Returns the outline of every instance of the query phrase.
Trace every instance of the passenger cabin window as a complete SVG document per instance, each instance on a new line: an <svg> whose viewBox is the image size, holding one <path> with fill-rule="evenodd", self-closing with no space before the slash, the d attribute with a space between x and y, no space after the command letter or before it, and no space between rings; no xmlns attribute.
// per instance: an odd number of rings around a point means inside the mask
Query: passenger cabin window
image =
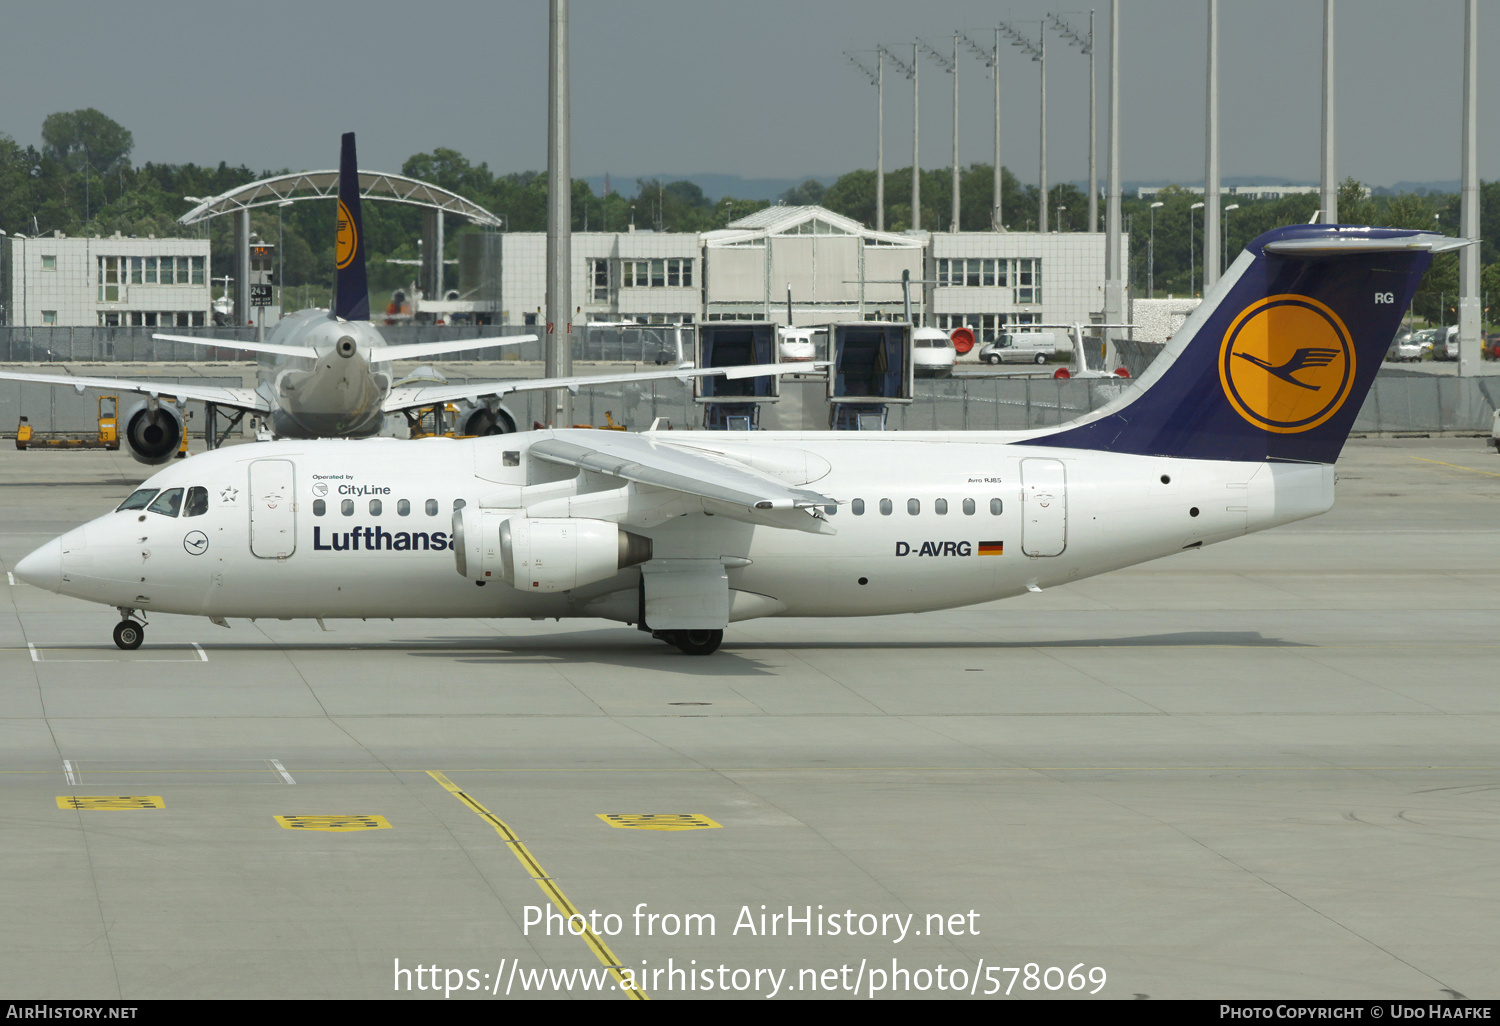
<svg viewBox="0 0 1500 1026"><path fill-rule="evenodd" d="M326 511L326 502L322 499L315 499L313 503L313 515L317 517L321 517L325 515Z"/></svg>
<svg viewBox="0 0 1500 1026"><path fill-rule="evenodd" d="M117 511L145 509L159 490L153 488L143 488L134 492L129 496L117 507Z"/></svg>
<svg viewBox="0 0 1500 1026"><path fill-rule="evenodd" d="M171 517L178 517L181 507L184 489L180 488L174 488L162 492L148 507L148 511Z"/></svg>
<svg viewBox="0 0 1500 1026"><path fill-rule="evenodd" d="M938 515L946 515L948 512L948 504L946 499L940 498L934 501L934 512Z"/></svg>
<svg viewBox="0 0 1500 1026"><path fill-rule="evenodd" d="M1003 506L1002 500L998 498L994 498L990 500L990 514L998 516L1002 514Z"/></svg>
<svg viewBox="0 0 1500 1026"><path fill-rule="evenodd" d="M889 499L881 499L879 505L881 515L890 516L893 511L893 502Z"/></svg>
<svg viewBox="0 0 1500 1026"><path fill-rule="evenodd" d="M344 499L341 503L341 514L345 516L352 516L354 512L354 503L352 499Z"/></svg>
<svg viewBox="0 0 1500 1026"><path fill-rule="evenodd" d="M193 487L188 490L183 513L184 517L192 517L205 514L208 509L208 494L205 487Z"/></svg>
<svg viewBox="0 0 1500 1026"><path fill-rule="evenodd" d="M378 499L371 499L369 502L369 512L371 516L380 516L383 508L382 500Z"/></svg>
<svg viewBox="0 0 1500 1026"><path fill-rule="evenodd" d="M963 514L971 516L975 514L976 510L976 506L975 501L971 498L965 498L962 503Z"/></svg>
<svg viewBox="0 0 1500 1026"><path fill-rule="evenodd" d="M827 516L833 516L837 514L838 508L836 504L828 504L823 507L824 511Z"/></svg>
<svg viewBox="0 0 1500 1026"><path fill-rule="evenodd" d="M919 515L921 507L920 500L912 498L907 501L907 511L909 515Z"/></svg>
<svg viewBox="0 0 1500 1026"><path fill-rule="evenodd" d="M453 508L455 511L464 508L466 504L465 500L461 499L455 499L453 503Z"/></svg>
<svg viewBox="0 0 1500 1026"><path fill-rule="evenodd" d="M409 500L402 499L397 501L397 511L398 515L404 517L409 515L411 509Z"/></svg>
<svg viewBox="0 0 1500 1026"><path fill-rule="evenodd" d="M856 498L851 501L851 512L856 516L862 516L865 511L865 504L863 498Z"/></svg>
<svg viewBox="0 0 1500 1026"><path fill-rule="evenodd" d="M428 516L437 516L439 511L439 504L437 499L427 499L425 505L425 511Z"/></svg>

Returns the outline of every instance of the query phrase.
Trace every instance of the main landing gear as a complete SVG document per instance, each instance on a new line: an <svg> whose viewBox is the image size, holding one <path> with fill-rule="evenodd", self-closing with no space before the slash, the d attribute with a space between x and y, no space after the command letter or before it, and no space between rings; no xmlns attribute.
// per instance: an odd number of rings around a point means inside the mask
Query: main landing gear
<svg viewBox="0 0 1500 1026"><path fill-rule="evenodd" d="M113 629L113 638L116 645L122 650L136 650L143 644L145 623L135 618L135 610L120 608L122 620Z"/></svg>
<svg viewBox="0 0 1500 1026"><path fill-rule="evenodd" d="M653 631L653 637L679 648L685 655L708 655L717 650L722 643L724 631L720 629L713 630L679 630Z"/></svg>

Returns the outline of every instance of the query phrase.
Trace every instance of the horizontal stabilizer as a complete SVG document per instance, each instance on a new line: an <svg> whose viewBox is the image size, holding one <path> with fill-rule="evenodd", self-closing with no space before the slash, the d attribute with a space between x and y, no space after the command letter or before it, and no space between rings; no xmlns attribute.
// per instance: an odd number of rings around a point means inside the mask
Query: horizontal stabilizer
<svg viewBox="0 0 1500 1026"><path fill-rule="evenodd" d="M370 350L368 355L372 362L386 362L418 359L439 354L484 348L514 345L537 341L537 335L506 336L384 346Z"/></svg>
<svg viewBox="0 0 1500 1026"><path fill-rule="evenodd" d="M165 334L152 334L152 339L208 346L213 346L276 355L314 359L318 358L318 352L311 347L284 345L251 341L232 340Z"/></svg>
<svg viewBox="0 0 1500 1026"><path fill-rule="evenodd" d="M89 388L114 392L128 392L150 397L208 402L223 406L255 412L269 412L269 404L251 388L155 382L134 378L107 378L0 371L0 379L72 387L79 393Z"/></svg>

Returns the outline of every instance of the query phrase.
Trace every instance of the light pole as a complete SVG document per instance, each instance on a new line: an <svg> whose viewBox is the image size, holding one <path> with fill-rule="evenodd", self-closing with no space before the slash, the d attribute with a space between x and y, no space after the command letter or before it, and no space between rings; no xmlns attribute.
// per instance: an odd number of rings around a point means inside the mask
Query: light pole
<svg viewBox="0 0 1500 1026"><path fill-rule="evenodd" d="M1039 64L1040 82L1039 206L1037 224L1038 231L1046 233L1048 222L1048 189L1046 163L1046 78L1045 55L1045 22L1039 22L1039 40L1034 44L1008 23L1000 22L999 27L1012 41L1012 45L1020 48Z"/></svg>
<svg viewBox="0 0 1500 1026"><path fill-rule="evenodd" d="M955 34L953 57L951 61L927 42L919 40L919 46L941 67L953 76L953 150L951 176L950 233L959 231L960 209L960 173L958 161L959 134L958 129L958 82L957 59L958 38Z"/></svg>
<svg viewBox="0 0 1500 1026"><path fill-rule="evenodd" d="M883 160L883 75L884 53L883 47L876 47L877 67L873 73L851 52L845 50L845 57L875 85L877 90L877 149L876 172L875 230L884 232L884 183Z"/></svg>
<svg viewBox="0 0 1500 1026"><path fill-rule="evenodd" d="M1190 232L1189 236L1190 246L1190 297L1196 296L1196 284L1195 280L1196 258L1194 250L1195 246L1195 211L1206 206L1202 201L1190 206Z"/></svg>
<svg viewBox="0 0 1500 1026"><path fill-rule="evenodd" d="M1165 206L1164 202L1159 201L1150 204L1150 232L1148 242L1148 299L1154 298L1154 209Z"/></svg>
<svg viewBox="0 0 1500 1026"><path fill-rule="evenodd" d="M281 300L284 290L285 281L284 274L284 258L282 212L284 208L292 205L293 201L285 200L278 203L278 262L277 285L278 308L279 316L284 316L284 304Z"/></svg>
<svg viewBox="0 0 1500 1026"><path fill-rule="evenodd" d="M1228 263L1227 255L1229 226L1229 218L1228 216L1231 211L1239 209L1239 204L1230 204L1223 208L1224 220L1222 245L1223 249L1221 260L1221 274L1223 269Z"/></svg>
<svg viewBox="0 0 1500 1026"><path fill-rule="evenodd" d="M1086 37L1075 31L1071 25L1055 14L1049 15L1055 29L1068 41L1079 48L1083 54L1089 58L1089 198L1089 232L1096 232L1098 228L1098 196L1096 162L1096 95L1094 29L1094 11L1089 11L1089 30Z"/></svg>
<svg viewBox="0 0 1500 1026"><path fill-rule="evenodd" d="M996 28L993 53L987 52L965 34L960 33L960 37L969 50L992 70L995 89L995 113L994 154L991 215L991 230L998 232L1005 231L1001 222L1002 210L1002 169L1000 157L1000 89L999 74L1000 30Z"/></svg>

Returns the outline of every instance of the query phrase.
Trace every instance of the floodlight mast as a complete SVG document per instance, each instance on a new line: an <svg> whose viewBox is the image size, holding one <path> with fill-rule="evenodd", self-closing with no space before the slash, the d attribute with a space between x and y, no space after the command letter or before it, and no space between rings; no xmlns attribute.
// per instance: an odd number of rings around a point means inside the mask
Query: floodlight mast
<svg viewBox="0 0 1500 1026"><path fill-rule="evenodd" d="M920 202L919 129L919 74L918 45L913 42L913 60L909 66L888 49L881 49L903 75L913 82L913 105L914 109L912 182L911 189L911 230L915 231L920 230L921 209Z"/></svg>
<svg viewBox="0 0 1500 1026"><path fill-rule="evenodd" d="M1003 180L1000 147L1000 84L999 71L1000 31L997 27L995 31L995 42L993 52L986 51L967 35L961 32L957 35L974 55L991 69L994 81L995 97L994 159L993 168L993 190L991 210L991 227L995 232L1005 231L1002 221L1002 190Z"/></svg>
<svg viewBox="0 0 1500 1026"><path fill-rule="evenodd" d="M960 211L960 176L958 160L959 133L958 128L958 87L957 54L958 38L955 34L953 60L949 59L925 41L919 40L920 47L941 67L953 76L953 146L951 174L952 178L951 214L949 232L959 231Z"/></svg>
<svg viewBox="0 0 1500 1026"><path fill-rule="evenodd" d="M1046 159L1046 77L1045 54L1045 22L1039 22L1039 40L1036 44L1020 33L1008 22L1000 22L999 27L1012 41L1012 45L1018 47L1031 56L1033 61L1039 63L1040 77L1040 138L1038 231L1046 232L1048 223L1048 193Z"/></svg>
<svg viewBox="0 0 1500 1026"><path fill-rule="evenodd" d="M876 70L872 72L855 56L854 52L845 51L845 55L852 64L869 79L877 87L877 154L876 169L875 230L884 232L884 205L883 136L883 61L885 52L883 47L877 47L875 51L877 58Z"/></svg>
<svg viewBox="0 0 1500 1026"><path fill-rule="evenodd" d="M1082 36L1057 14L1049 15L1052 25L1063 38L1079 48L1089 59L1089 214L1089 232L1098 232L1098 189L1096 167L1096 93L1094 27L1094 11L1090 11L1087 37Z"/></svg>

